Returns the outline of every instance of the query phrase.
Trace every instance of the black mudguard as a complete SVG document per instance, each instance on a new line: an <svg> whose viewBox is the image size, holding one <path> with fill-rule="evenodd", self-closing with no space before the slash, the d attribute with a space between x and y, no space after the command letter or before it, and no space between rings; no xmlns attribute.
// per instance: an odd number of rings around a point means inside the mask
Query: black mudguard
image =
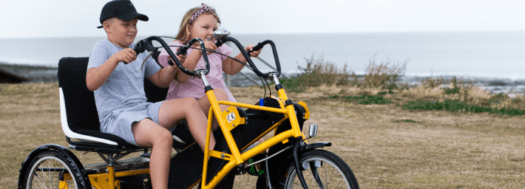
<svg viewBox="0 0 525 189"><path fill-rule="evenodd" d="M82 176L81 179L82 179L80 183L77 184L81 185L78 187L85 188L91 188L91 185L88 177L87 176L86 171L83 166L75 155L68 149L62 146L55 144L46 144L38 147L31 152L24 161L21 166L19 172L18 189L22 189L24 180L26 180L24 178L31 162L36 155L43 151L52 150L56 151L62 154L63 156L71 158L79 168L81 171Z"/></svg>

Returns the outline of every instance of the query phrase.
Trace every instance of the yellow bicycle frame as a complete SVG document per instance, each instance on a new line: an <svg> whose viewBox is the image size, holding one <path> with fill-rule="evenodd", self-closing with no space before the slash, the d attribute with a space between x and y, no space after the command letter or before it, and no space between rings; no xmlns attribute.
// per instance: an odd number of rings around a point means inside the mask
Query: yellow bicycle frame
<svg viewBox="0 0 525 189"><path fill-rule="evenodd" d="M300 129L293 104L284 105L284 102L288 100L288 98L282 87L277 91L279 99L280 108L267 107L227 101L218 101L215 96L213 90L208 90L206 94L210 102L211 106L208 116L208 120L206 141L206 145L204 153L204 159L201 183L201 188L206 189L213 188L236 166L280 142L284 143L288 142L288 138L295 138L300 137L305 138ZM282 124L287 118L290 121L291 129L278 134L253 148L241 154L239 149L236 144L231 133L232 129L235 128L236 124L230 125L227 119L228 114L233 114L229 111L236 109L231 107L239 107L284 114L284 118L273 125L260 135L251 141L250 144L251 144L258 140L272 130L276 130L278 126ZM212 131L212 125L213 115L217 115L215 117L218 123L230 150L231 154L226 153L209 149L209 144ZM224 167L220 170L208 184L206 184L206 176L208 164L208 160L210 156L216 158L228 161ZM304 102L298 103L306 109L305 119L308 119L309 115L309 110ZM226 110L221 112L220 105L226 105L231 106Z"/></svg>
<svg viewBox="0 0 525 189"><path fill-rule="evenodd" d="M278 92L280 108L276 108L226 101L218 101L215 96L213 90L208 90L206 94L210 102L211 106L208 116L206 143L206 147L204 153L204 158L201 183L201 188L206 189L215 187L234 167L243 163L254 156L279 143L286 143L290 137L296 138L300 136L304 138L304 134L300 130L293 104L285 105L284 101L288 100L287 96L282 88L276 92ZM273 130L276 131L277 127L283 123L287 118L290 121L291 129L280 133L244 153L240 153L240 150L236 144L232 135L231 131L237 126L245 123L245 119L240 117L235 107L239 107L283 114L284 117L250 142L247 146L252 144ZM97 189L120 188L120 184L119 177L123 177L137 175L149 174L149 169L144 169L115 172L113 166L107 166L107 173L89 174L88 177L92 186ZM215 117L224 136L230 150L231 154L226 153L209 149L209 144L212 131L212 125L213 115L219 115ZM206 176L208 164L208 159L210 156L224 160L228 162L214 177L207 185L206 183ZM299 103L306 111L304 116L305 120L309 118L310 113L305 103L300 101ZM231 107L226 110L221 112L220 105L227 105ZM232 114L236 115L234 120L227 120L228 115ZM61 188L67 188L65 181L61 181Z"/></svg>

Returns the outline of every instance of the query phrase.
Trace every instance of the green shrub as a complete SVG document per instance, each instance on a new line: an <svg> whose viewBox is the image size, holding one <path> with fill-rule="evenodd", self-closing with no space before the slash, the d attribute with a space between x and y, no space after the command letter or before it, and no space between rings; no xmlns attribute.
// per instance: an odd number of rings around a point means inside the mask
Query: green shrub
<svg viewBox="0 0 525 189"><path fill-rule="evenodd" d="M390 90L386 91L378 92L378 95L394 94L394 92Z"/></svg>
<svg viewBox="0 0 525 189"><path fill-rule="evenodd" d="M404 119L402 120L394 120L393 122L399 123L400 122L412 123L416 123L416 121L409 119Z"/></svg>
<svg viewBox="0 0 525 189"><path fill-rule="evenodd" d="M445 94L456 94L460 93L460 89L457 87L451 89L449 88L445 88L444 90Z"/></svg>
<svg viewBox="0 0 525 189"><path fill-rule="evenodd" d="M496 109L474 105L470 105L466 103L453 100L447 100L443 103L439 102L429 101L418 101L408 102L403 105L403 109L414 110L442 110L458 112L460 111L477 113L486 112L496 114L507 115L514 116L525 115L525 111L517 109L506 109L504 108L500 109Z"/></svg>
<svg viewBox="0 0 525 189"><path fill-rule="evenodd" d="M364 104L368 105L373 104L387 104L392 103L391 101L380 96L365 95L357 96L348 96L340 97L337 95L332 95L334 96L330 96L327 98L334 99L345 99L343 100L358 102L358 104Z"/></svg>

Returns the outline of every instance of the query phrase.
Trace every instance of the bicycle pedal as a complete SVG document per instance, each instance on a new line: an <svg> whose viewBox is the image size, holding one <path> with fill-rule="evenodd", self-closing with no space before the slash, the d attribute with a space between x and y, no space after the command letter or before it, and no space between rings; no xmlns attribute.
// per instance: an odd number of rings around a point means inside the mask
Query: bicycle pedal
<svg viewBox="0 0 525 189"><path fill-rule="evenodd" d="M255 164L245 168L247 173L254 176L259 176L264 174L265 172L265 171L262 165L263 165L264 162L260 162L260 163ZM256 162L266 157L267 156L263 153L256 155L248 160L246 165L253 164L251 163Z"/></svg>
<svg viewBox="0 0 525 189"><path fill-rule="evenodd" d="M174 140L180 143L185 144L187 143L185 142L177 136L176 135L172 135Z"/></svg>
<svg viewBox="0 0 525 189"><path fill-rule="evenodd" d="M144 153L140 155L142 161L149 161L150 159L151 154L149 153Z"/></svg>

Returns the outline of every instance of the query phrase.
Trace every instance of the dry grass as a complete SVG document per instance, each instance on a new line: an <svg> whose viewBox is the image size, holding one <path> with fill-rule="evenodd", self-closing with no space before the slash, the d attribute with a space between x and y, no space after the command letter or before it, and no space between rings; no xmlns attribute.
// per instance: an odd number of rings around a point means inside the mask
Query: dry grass
<svg viewBox="0 0 525 189"><path fill-rule="evenodd" d="M319 123L319 135L310 142L323 141L331 141L334 145L325 149L336 153L346 161L354 172L362 188L525 188L525 116L503 116L484 113L480 114L437 111L412 111L404 110L395 104L417 99L440 99L442 94L432 89L415 89L401 93L388 94L384 97L396 102L388 105L359 105L347 102L320 98L325 96L337 94L375 94L381 90L365 89L354 87L343 88L330 86L322 86L315 89L309 89L302 93L289 93L288 95L294 102L303 101L307 102L312 113L310 119L305 124ZM42 84L0 85L0 188L16 188L20 165L28 154L37 146L48 143L54 143L67 146L60 125L57 83ZM238 101L253 104L263 96L263 88L231 88ZM243 175L236 179L235 188L254 188L255 177ZM74 152L83 163L91 163L99 161L98 155L92 153L84 154Z"/></svg>

